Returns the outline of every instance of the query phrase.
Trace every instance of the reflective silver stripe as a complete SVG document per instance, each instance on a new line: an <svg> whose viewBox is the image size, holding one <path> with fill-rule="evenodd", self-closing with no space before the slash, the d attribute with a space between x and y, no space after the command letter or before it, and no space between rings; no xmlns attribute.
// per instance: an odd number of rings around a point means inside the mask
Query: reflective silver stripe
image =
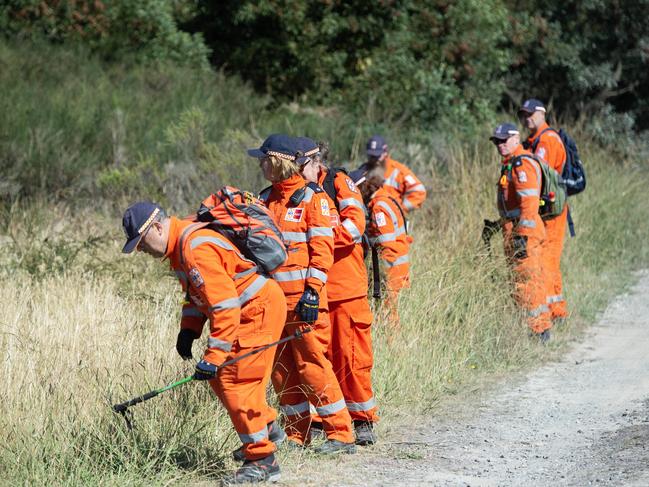
<svg viewBox="0 0 649 487"><path fill-rule="evenodd" d="M307 234L303 232L282 232L282 237L283 235L284 240L292 242L307 242L308 240Z"/></svg>
<svg viewBox="0 0 649 487"><path fill-rule="evenodd" d="M201 311L196 308L192 307L187 307L189 308L183 308L182 311L182 317L196 317L205 318L205 316Z"/></svg>
<svg viewBox="0 0 649 487"><path fill-rule="evenodd" d="M238 297L234 298L229 298L224 300L209 307L210 312L236 308L240 306L239 298Z"/></svg>
<svg viewBox="0 0 649 487"><path fill-rule="evenodd" d="M304 268L299 270L279 272L272 274L271 277L278 282L284 282L302 280L306 279L307 272Z"/></svg>
<svg viewBox="0 0 649 487"><path fill-rule="evenodd" d="M240 305L242 306L255 296L259 290L263 287L268 280L266 277L260 275L241 293L238 299Z"/></svg>
<svg viewBox="0 0 649 487"><path fill-rule="evenodd" d="M319 416L326 416L334 414L346 408L346 404L344 398L336 402L328 405L322 406L316 406L316 410Z"/></svg>
<svg viewBox="0 0 649 487"><path fill-rule="evenodd" d="M257 266L255 266L245 271L243 271L234 275L233 278L235 280L246 276L253 273L256 273L258 269L257 270Z"/></svg>
<svg viewBox="0 0 649 487"><path fill-rule="evenodd" d="M187 285L188 281L188 279L186 274L184 271L176 270L175 273L178 278L183 284Z"/></svg>
<svg viewBox="0 0 649 487"><path fill-rule="evenodd" d="M339 210L341 210L349 206L354 206L364 210L364 205L356 199L354 198L347 198L339 201Z"/></svg>
<svg viewBox="0 0 649 487"><path fill-rule="evenodd" d="M190 249L194 249L198 246L204 243L212 243L224 249L229 250L234 250L234 248L228 243L216 237L204 236L200 236L191 240L190 245Z"/></svg>
<svg viewBox="0 0 649 487"><path fill-rule="evenodd" d="M564 301L564 299L562 295L553 295L547 297L547 303L550 304L556 303Z"/></svg>
<svg viewBox="0 0 649 487"><path fill-rule="evenodd" d="M232 348L232 343L218 339L219 338L211 337L211 335L208 339L207 344L208 342L208 348L215 348L226 352L230 352Z"/></svg>
<svg viewBox="0 0 649 487"><path fill-rule="evenodd" d="M314 415L318 414L317 413L316 407L311 404L309 404L309 408L310 414Z"/></svg>
<svg viewBox="0 0 649 487"><path fill-rule="evenodd" d="M312 199L315 193L311 188L307 187L305 191L304 197L302 201L306 203L310 202Z"/></svg>
<svg viewBox="0 0 649 487"><path fill-rule="evenodd" d="M311 240L310 239L314 237L333 237L333 231L331 227L313 227L307 230L307 239Z"/></svg>
<svg viewBox="0 0 649 487"><path fill-rule="evenodd" d="M393 187L398 189L399 187L398 182L397 184L396 179L399 173L399 170L395 168L389 177L383 182L386 184Z"/></svg>
<svg viewBox="0 0 649 487"><path fill-rule="evenodd" d="M543 313L549 312L549 307L545 304L543 304L528 312L528 316L535 318L539 316Z"/></svg>
<svg viewBox="0 0 649 487"><path fill-rule="evenodd" d="M387 261L386 259L382 259L385 263L387 267L393 267L399 265L404 264L409 262L409 255L407 254L400 257L399 257L392 262Z"/></svg>
<svg viewBox="0 0 649 487"><path fill-rule="evenodd" d="M376 407L376 402L374 396L367 401L358 403L356 402L346 402L347 407L349 411L359 412L364 411L368 411L375 407Z"/></svg>
<svg viewBox="0 0 649 487"><path fill-rule="evenodd" d="M312 277L316 278L325 283L327 282L327 275L326 273L315 268L309 267L306 276L307 278Z"/></svg>
<svg viewBox="0 0 649 487"><path fill-rule="evenodd" d="M536 227L536 223L534 220L530 220L522 219L519 221L519 225L525 227L530 228L534 228Z"/></svg>
<svg viewBox="0 0 649 487"><path fill-rule="evenodd" d="M426 190L425 186L422 184L418 184L408 189L404 194L406 195L413 192L425 192Z"/></svg>
<svg viewBox="0 0 649 487"><path fill-rule="evenodd" d="M242 443L256 443L268 437L268 429L266 425L263 429L255 433L237 433Z"/></svg>
<svg viewBox="0 0 649 487"><path fill-rule="evenodd" d="M375 238L370 238L370 242L373 244L378 243L383 243L395 241L397 236L395 233L389 233L387 234L381 235Z"/></svg>
<svg viewBox="0 0 649 487"><path fill-rule="evenodd" d="M301 415L310 411L310 406L308 401L307 401L293 405L280 405L281 411L288 416L295 415Z"/></svg>
<svg viewBox="0 0 649 487"><path fill-rule="evenodd" d="M362 236L360 232L354 223L351 219L348 218L344 220L342 224L352 237L354 242L359 242L362 240Z"/></svg>
<svg viewBox="0 0 649 487"><path fill-rule="evenodd" d="M406 197L403 201L403 204L406 209L410 211L411 210L415 209L415 207Z"/></svg>
<svg viewBox="0 0 649 487"><path fill-rule="evenodd" d="M539 191L535 189L526 189L528 190L523 190L517 191L517 194L522 197L537 196L539 196Z"/></svg>

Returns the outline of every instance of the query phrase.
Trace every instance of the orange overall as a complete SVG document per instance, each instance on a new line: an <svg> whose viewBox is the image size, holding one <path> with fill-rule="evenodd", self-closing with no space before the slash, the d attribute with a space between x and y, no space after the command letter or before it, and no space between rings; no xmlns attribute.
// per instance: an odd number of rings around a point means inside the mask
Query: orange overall
<svg viewBox="0 0 649 487"><path fill-rule="evenodd" d="M320 307L317 321L311 325L313 330L301 339L292 341L278 349L272 379L282 410L287 417L287 433L291 439L301 444L309 442L310 403L314 405L329 439L350 443L354 441L350 417L344 398L330 362L326 355L331 336L326 288L327 274L333 263L333 247L334 243L331 219L336 210L330 206L330 202L323 190L314 184L307 185L300 175L296 174L285 180L274 184L271 189L263 192L260 197L272 212L288 246L288 261L272 275L285 293L289 311L284 333L290 334L307 326L294 310L307 285L320 295ZM306 187L304 197L297 205L289 201L293 193Z"/></svg>
<svg viewBox="0 0 649 487"><path fill-rule="evenodd" d="M426 189L421 182L408 167L403 164L388 157L385 162L385 181L383 187L387 189L390 194L401 203L402 208L406 213L414 209L421 207L426 197Z"/></svg>
<svg viewBox="0 0 649 487"><path fill-rule="evenodd" d="M379 247L381 261L386 269L386 285L387 295L385 301L388 321L394 329L400 329L400 321L398 311L398 295L400 290L410 286L409 265L409 247L413 239L407 234L406 225L397 201L392 197L384 185L373 194L368 206L369 216L369 226L368 233L371 245Z"/></svg>
<svg viewBox="0 0 649 487"><path fill-rule="evenodd" d="M550 313L545 298L544 274L542 270L542 243L545 237L545 228L538 213L542 175L539 164L530 157L517 157L531 154L519 144L511 155L504 159L498 189L498 209L503 222L504 247L506 255L512 260L515 277L515 297L520 306L526 310L528 325L534 333L540 333L551 327ZM515 256L514 237L526 237L526 255L522 257Z"/></svg>
<svg viewBox="0 0 649 487"><path fill-rule="evenodd" d="M367 296L367 271L365 266L361 242L366 223L365 216L365 207L360 193L351 179L343 172L338 172L334 179L334 185L339 213L340 223L334 227L334 262L328 275L327 290L332 333L328 354L341 387L348 409L353 420L369 421L374 422L378 421L377 409L372 387L371 374L373 359L371 324L373 319ZM328 172L322 171L320 175L320 185L324 182Z"/></svg>
<svg viewBox="0 0 649 487"><path fill-rule="evenodd" d="M234 245L218 232L205 228L198 228L204 225L172 217L166 256L169 260L189 298L182 308L181 328L191 330L200 336L205 322L209 318L210 330L203 359L217 365L279 339L286 316L286 302L281 289L274 281L257 273L255 264L242 256ZM245 457L250 460L266 457L277 449L269 439L267 425L276 418L276 412L266 402L266 390L270 377L275 351L274 347L219 370L210 385L226 409L243 444Z"/></svg>
<svg viewBox="0 0 649 487"><path fill-rule="evenodd" d="M567 204L562 213L556 217L544 220L546 237L542 245L543 251L543 267L545 274L547 301L552 314L552 318L562 318L567 316L567 309L562 287L562 279L560 266L561 256L563 250L567 219L568 208ZM538 140L534 154L542 159L552 168L561 174L566 160L566 151L558 133L545 123L527 140L531 147Z"/></svg>

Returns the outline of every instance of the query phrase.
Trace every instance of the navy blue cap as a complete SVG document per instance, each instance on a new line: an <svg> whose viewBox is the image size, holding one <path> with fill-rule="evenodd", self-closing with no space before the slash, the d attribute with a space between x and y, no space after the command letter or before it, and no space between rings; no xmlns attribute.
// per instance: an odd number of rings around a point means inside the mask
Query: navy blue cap
<svg viewBox="0 0 649 487"><path fill-rule="evenodd" d="M367 151L367 155L377 157L381 156L385 152L387 151L388 147L386 140L382 136L378 135L373 135L368 141L366 147Z"/></svg>
<svg viewBox="0 0 649 487"><path fill-rule="evenodd" d="M163 209L158 205L149 201L142 201L134 204L127 208L124 213L122 225L127 238L127 241L122 250L123 253L130 253L135 249L143 235L149 227L155 220L156 217Z"/></svg>
<svg viewBox="0 0 649 487"><path fill-rule="evenodd" d="M519 109L519 112L534 113L535 111L539 111L546 112L546 109L544 105L540 100L536 99L527 99Z"/></svg>
<svg viewBox="0 0 649 487"><path fill-rule="evenodd" d="M520 133L515 124L511 123L504 123L497 126L489 140L505 140L514 135L518 135Z"/></svg>
<svg viewBox="0 0 649 487"><path fill-rule="evenodd" d="M257 149L250 149L247 151L249 156L257 158L263 158L269 155L272 155L284 159L294 161L296 151L294 138L284 134L272 134L266 138L261 146Z"/></svg>
<svg viewBox="0 0 649 487"><path fill-rule="evenodd" d="M294 147L296 151L296 157L297 155L296 163L300 165L308 163L311 159L314 156L320 152L320 148L318 144L312 139L307 137L295 137L294 140Z"/></svg>

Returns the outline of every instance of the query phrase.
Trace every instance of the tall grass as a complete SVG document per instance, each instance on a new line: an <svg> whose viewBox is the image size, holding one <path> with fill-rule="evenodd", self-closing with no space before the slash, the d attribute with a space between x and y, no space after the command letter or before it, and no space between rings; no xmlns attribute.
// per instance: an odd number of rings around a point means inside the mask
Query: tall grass
<svg viewBox="0 0 649 487"><path fill-rule="evenodd" d="M230 180L256 190L261 186L257 167L245 158L245 147L274 129L331 138L345 159L356 156L369 127L341 131L351 123L335 113L304 110L296 106L271 110L233 81L210 74L221 90L233 89L220 99L223 119L202 96L209 88L176 72L172 77L173 97L160 96L162 88L143 90L150 80L91 64L90 70L53 71L53 80L37 93L44 113L34 114L37 102L17 89L2 99L16 125L4 122L0 156L8 165L12 183L26 186L1 202L0 292L6 304L0 308L0 347L3 359L0 380L0 482L9 485L152 485L209 480L232 466L228 452L238 444L227 417L204 384L191 384L134 408L134 432L127 431L123 419L111 411L110 405L191 373L191 366L178 358L174 349L182 294L165 265L141 255L123 257L119 209L132 198L153 195L181 214L191 210L205 193ZM567 242L564 263L566 293L572 314L569 324L555 334L556 340L545 348L529 338L523 318L512 302L509 275L496 235L491 253L479 244L482 219L495 217L494 192L499 169L494 149L481 134L476 143L437 134L403 134L394 154L417 169L430 189L427 205L414 216L413 285L401 295L402 329L396 336L385 322L375 322L375 387L382 414L381 434L404 418L432 412L437 401L495 373L525 368L553 355L574 333L575 325L593 318L611 297L631 281L633 270L648 264L649 205L640 204L649 178L647 164L633 160L611 163L607 152L578 133L589 176L589 190L571 201L579 235ZM97 95L84 94L83 76L96 70ZM281 461L314 468L310 458L283 452ZM14 70L16 50L0 46L0 58ZM95 95L110 107L85 115L84 106L97 108ZM2 86L17 80L19 70L10 75L0 70ZM109 128L120 116L125 122L113 138ZM91 133L84 117L91 117L102 136ZM80 99L61 100L76 85ZM48 191L34 191L32 178ZM30 131L46 135L41 145ZM120 100L121 116L109 101ZM51 195L56 187L64 188L58 198ZM46 70L42 69L33 84L39 84ZM121 83L100 85L110 78ZM25 180L19 172L33 170ZM201 339L193 351L200 356ZM203 167L200 177L190 172Z"/></svg>

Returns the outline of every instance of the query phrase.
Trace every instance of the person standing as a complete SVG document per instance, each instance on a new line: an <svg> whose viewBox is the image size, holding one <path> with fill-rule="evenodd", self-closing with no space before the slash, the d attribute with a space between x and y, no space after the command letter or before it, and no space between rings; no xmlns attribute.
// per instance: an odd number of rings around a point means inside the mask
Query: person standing
<svg viewBox="0 0 649 487"><path fill-rule="evenodd" d="M331 222L332 208L322 188L312 183L306 183L301 174L304 167L298 164L297 149L294 138L281 134L273 134L264 141L260 148L247 150L249 155L258 159L265 178L273 185L260 193L260 198L271 211L288 246L288 261L270 276L277 281L285 294L289 310L283 334L294 334L296 330L311 327L312 331L298 341L293 341L278 350L272 376L273 385L279 396L280 405L288 420L286 431L291 441L305 447L310 441L309 428L311 420L310 403L314 405L318 415L322 420L327 441L314 450L319 453L354 453L355 447L350 416L339 384L327 355L327 351L331 336L326 285L329 270L333 264L334 237Z"/></svg>
<svg viewBox="0 0 649 487"><path fill-rule="evenodd" d="M547 301L550 308L553 320L564 320L568 315L565 297L563 293L562 278L560 264L565 238L568 210L567 204L561 214L555 217L544 219L546 237L543 243L543 267L545 274ZM524 144L524 147L543 160L561 175L563 172L566 161L566 150L558 132L549 126L546 120L546 109L540 100L528 99L523 103L518 112L520 120L530 133Z"/></svg>
<svg viewBox="0 0 649 487"><path fill-rule="evenodd" d="M497 205L501 218L504 240L505 253L512 263L515 276L515 296L518 303L527 312L527 323L531 330L544 342L550 339L551 315L546 302L544 275L542 268L542 244L545 237L545 227L539 215L539 207L542 179L541 169L537 161L531 157L531 153L523 148L520 142L520 134L515 125L510 123L505 123L497 126L490 138L502 158L501 175L497 188Z"/></svg>
<svg viewBox="0 0 649 487"><path fill-rule="evenodd" d="M149 202L138 202L128 208L123 215L123 227L128 239L122 251L129 254L136 249L156 258L168 259L188 298L182 309L182 315L176 348L182 359L192 359L192 342L200 337L205 322L209 321L209 335L203 356L196 366L194 380L207 380L228 413L243 445L244 463L234 474L223 481L224 485L279 480L280 470L274 454L276 446L269 436L269 428L279 429L275 422L276 412L266 402L266 389L270 378L275 346L221 369L219 365L279 339L286 316L286 301L282 291L276 282L258 273L254 262L246 259L226 237L202 224L167 216L160 206Z"/></svg>

